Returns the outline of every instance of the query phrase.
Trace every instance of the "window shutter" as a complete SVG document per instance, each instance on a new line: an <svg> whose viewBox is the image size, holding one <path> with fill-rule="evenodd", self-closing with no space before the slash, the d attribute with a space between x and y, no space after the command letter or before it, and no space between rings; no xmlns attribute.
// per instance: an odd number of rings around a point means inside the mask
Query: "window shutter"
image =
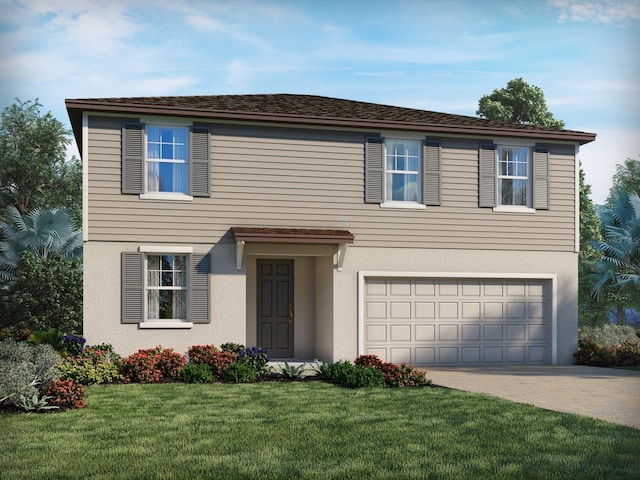
<svg viewBox="0 0 640 480"><path fill-rule="evenodd" d="M384 164L383 145L383 139L380 137L371 137L366 139L365 150L365 203L381 203L384 201L383 186Z"/></svg>
<svg viewBox="0 0 640 480"><path fill-rule="evenodd" d="M424 205L437 206L441 205L441 147L440 142L432 140L426 140L423 147L423 201Z"/></svg>
<svg viewBox="0 0 640 480"><path fill-rule="evenodd" d="M547 149L536 147L535 146L533 156L533 209L549 209L549 153Z"/></svg>
<svg viewBox="0 0 640 480"><path fill-rule="evenodd" d="M122 180L122 194L144 194L144 125L139 123L124 123L122 130L122 170L121 174Z"/></svg>
<svg viewBox="0 0 640 480"><path fill-rule="evenodd" d="M191 187L190 191L192 196L201 197L210 197L210 130L205 127L197 127L193 126L191 130L190 149L190 177Z"/></svg>
<svg viewBox="0 0 640 480"><path fill-rule="evenodd" d="M209 290L210 255L199 255L193 254L191 257L191 272L190 295L191 302L190 307L190 321L198 324L210 323Z"/></svg>
<svg viewBox="0 0 640 480"><path fill-rule="evenodd" d="M121 275L122 291L121 295L122 311L122 323L130 324L133 323L139 323L143 321L144 288L143 279L143 254L137 253L123 252L121 255L121 264L122 270Z"/></svg>
<svg viewBox="0 0 640 480"><path fill-rule="evenodd" d="M479 161L479 207L495 207L496 205L496 144L486 144L480 146Z"/></svg>

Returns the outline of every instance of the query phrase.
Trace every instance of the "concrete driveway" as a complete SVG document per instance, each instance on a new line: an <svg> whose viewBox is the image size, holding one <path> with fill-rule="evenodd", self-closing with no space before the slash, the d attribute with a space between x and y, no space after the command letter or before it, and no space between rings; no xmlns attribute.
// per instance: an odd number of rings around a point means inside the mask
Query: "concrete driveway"
<svg viewBox="0 0 640 480"><path fill-rule="evenodd" d="M436 367L427 369L427 377L432 379L434 385L467 391L482 393L521 403L534 405L546 409L583 415L640 429L640 371L570 365L562 366L495 366L473 367Z"/></svg>

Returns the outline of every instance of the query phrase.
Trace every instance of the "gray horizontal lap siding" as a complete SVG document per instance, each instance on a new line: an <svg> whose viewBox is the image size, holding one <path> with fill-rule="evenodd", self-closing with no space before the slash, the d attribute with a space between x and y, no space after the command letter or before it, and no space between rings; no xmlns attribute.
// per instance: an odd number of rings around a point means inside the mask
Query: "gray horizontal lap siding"
<svg viewBox="0 0 640 480"><path fill-rule="evenodd" d="M441 206L428 206L426 210L384 209L375 204L364 204L364 135L319 131L212 125L211 146L211 198L196 198L191 202L142 201L135 195L121 195L121 119L89 118L89 241L181 242L213 244L227 234L230 226L248 226L314 228L346 228L354 234L358 246L392 247L574 251L574 164L573 147L545 145L550 151L549 209L531 214L500 214L478 206L478 141L442 138L441 180Z"/></svg>

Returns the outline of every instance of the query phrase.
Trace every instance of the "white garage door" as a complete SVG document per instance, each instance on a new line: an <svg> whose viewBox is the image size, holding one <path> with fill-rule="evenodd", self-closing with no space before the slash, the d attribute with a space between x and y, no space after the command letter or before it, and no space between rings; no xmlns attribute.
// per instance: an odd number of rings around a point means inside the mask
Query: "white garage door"
<svg viewBox="0 0 640 480"><path fill-rule="evenodd" d="M384 361L397 363L406 362L413 365L540 364L551 363L550 280L442 279L418 278L364 278L363 353L376 355Z"/></svg>

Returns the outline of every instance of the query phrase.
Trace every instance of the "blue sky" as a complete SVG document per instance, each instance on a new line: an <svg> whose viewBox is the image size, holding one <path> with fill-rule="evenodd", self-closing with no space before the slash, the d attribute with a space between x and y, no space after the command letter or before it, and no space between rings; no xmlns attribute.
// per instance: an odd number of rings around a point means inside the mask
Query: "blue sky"
<svg viewBox="0 0 640 480"><path fill-rule="evenodd" d="M259 93L301 93L323 95L474 116L479 98L519 76L544 90L549 109L571 129L598 133L597 141L582 148L580 156L596 202L606 199L616 164L640 154L640 0L402 0L388 1L366 0L249 0L133 1L109 0L0 0L0 108L11 104L16 97L25 100L39 98L45 109L68 125L64 99L90 97Z"/></svg>

